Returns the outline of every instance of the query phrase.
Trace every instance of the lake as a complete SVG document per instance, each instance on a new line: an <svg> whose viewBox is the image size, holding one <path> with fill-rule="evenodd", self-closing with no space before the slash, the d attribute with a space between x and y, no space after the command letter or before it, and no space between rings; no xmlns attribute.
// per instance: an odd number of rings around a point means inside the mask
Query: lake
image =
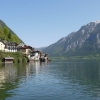
<svg viewBox="0 0 100 100"><path fill-rule="evenodd" d="M66 60L54 60L56 61L48 62L41 62L43 63L37 62L25 64L4 64L0 65L0 100L100 100L100 61L94 60L72 60L70 61Z"/></svg>

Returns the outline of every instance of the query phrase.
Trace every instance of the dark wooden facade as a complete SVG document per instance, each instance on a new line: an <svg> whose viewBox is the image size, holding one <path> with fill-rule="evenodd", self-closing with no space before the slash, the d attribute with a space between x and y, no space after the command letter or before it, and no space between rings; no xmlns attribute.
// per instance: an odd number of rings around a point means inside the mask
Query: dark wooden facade
<svg viewBox="0 0 100 100"><path fill-rule="evenodd" d="M5 63L13 63L14 62L14 58L12 57L5 57L5 59L4 57L2 61Z"/></svg>

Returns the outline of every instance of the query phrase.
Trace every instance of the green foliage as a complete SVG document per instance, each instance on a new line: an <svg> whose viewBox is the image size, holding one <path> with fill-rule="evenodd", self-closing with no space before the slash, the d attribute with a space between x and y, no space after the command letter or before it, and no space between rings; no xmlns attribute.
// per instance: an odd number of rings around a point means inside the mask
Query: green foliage
<svg viewBox="0 0 100 100"><path fill-rule="evenodd" d="M7 36L8 36L9 32L9 29L6 27L4 27L3 32L4 35Z"/></svg>
<svg viewBox="0 0 100 100"><path fill-rule="evenodd" d="M0 39L3 40L7 40L9 42L15 42L19 44L20 42L24 42L9 28L3 21L0 20ZM19 63L26 62L27 62L27 58L25 58L21 52L14 52L16 53L12 52L4 52L0 51L0 62L2 62L2 60L5 56L6 57L10 56L14 58L14 62L16 63L21 62Z"/></svg>
<svg viewBox="0 0 100 100"><path fill-rule="evenodd" d="M13 31L9 28L8 27L4 22L0 20L0 39L9 41L10 42L14 42L18 43L23 42Z"/></svg>
<svg viewBox="0 0 100 100"><path fill-rule="evenodd" d="M27 62L27 60L24 56L24 58L22 58L22 62L25 63Z"/></svg>
<svg viewBox="0 0 100 100"><path fill-rule="evenodd" d="M12 37L12 36L10 32L9 31L8 37L9 41Z"/></svg>
<svg viewBox="0 0 100 100"><path fill-rule="evenodd" d="M14 58L14 63L26 63L27 62L27 58L23 56L23 53L19 52L4 52L0 51L0 62L2 62L2 60L5 56L6 57L10 56Z"/></svg>

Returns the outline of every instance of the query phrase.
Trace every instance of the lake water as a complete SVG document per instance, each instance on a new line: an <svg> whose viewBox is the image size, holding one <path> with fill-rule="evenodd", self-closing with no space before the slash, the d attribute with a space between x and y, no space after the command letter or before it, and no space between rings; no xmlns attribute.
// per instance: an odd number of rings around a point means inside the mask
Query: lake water
<svg viewBox="0 0 100 100"><path fill-rule="evenodd" d="M38 63L40 62L25 64L12 64L0 65L0 100L100 100L100 61L88 60L89 61L81 60L77 61L73 60L74 61L69 61L65 60L67 61L57 61Z"/></svg>

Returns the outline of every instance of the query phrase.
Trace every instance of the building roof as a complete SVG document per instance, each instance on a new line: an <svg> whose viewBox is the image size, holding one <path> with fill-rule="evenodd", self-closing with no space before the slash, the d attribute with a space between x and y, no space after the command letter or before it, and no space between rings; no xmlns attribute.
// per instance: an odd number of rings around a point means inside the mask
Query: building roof
<svg viewBox="0 0 100 100"><path fill-rule="evenodd" d="M20 47L20 49L32 49L30 50L34 49L30 46L24 45L24 47Z"/></svg>
<svg viewBox="0 0 100 100"><path fill-rule="evenodd" d="M3 41L6 45L8 41L4 40Z"/></svg>
<svg viewBox="0 0 100 100"><path fill-rule="evenodd" d="M7 45L12 46L17 46L18 44L14 42L8 42Z"/></svg>
<svg viewBox="0 0 100 100"><path fill-rule="evenodd" d="M6 57L3 59L13 59L15 58L8 56L10 57Z"/></svg>
<svg viewBox="0 0 100 100"><path fill-rule="evenodd" d="M25 44L24 43L20 43L20 45L19 43L17 47L24 47Z"/></svg>
<svg viewBox="0 0 100 100"><path fill-rule="evenodd" d="M5 41L4 41L0 39L0 41L4 44L6 44Z"/></svg>
<svg viewBox="0 0 100 100"><path fill-rule="evenodd" d="M32 53L41 53L41 51L37 50L32 50Z"/></svg>

